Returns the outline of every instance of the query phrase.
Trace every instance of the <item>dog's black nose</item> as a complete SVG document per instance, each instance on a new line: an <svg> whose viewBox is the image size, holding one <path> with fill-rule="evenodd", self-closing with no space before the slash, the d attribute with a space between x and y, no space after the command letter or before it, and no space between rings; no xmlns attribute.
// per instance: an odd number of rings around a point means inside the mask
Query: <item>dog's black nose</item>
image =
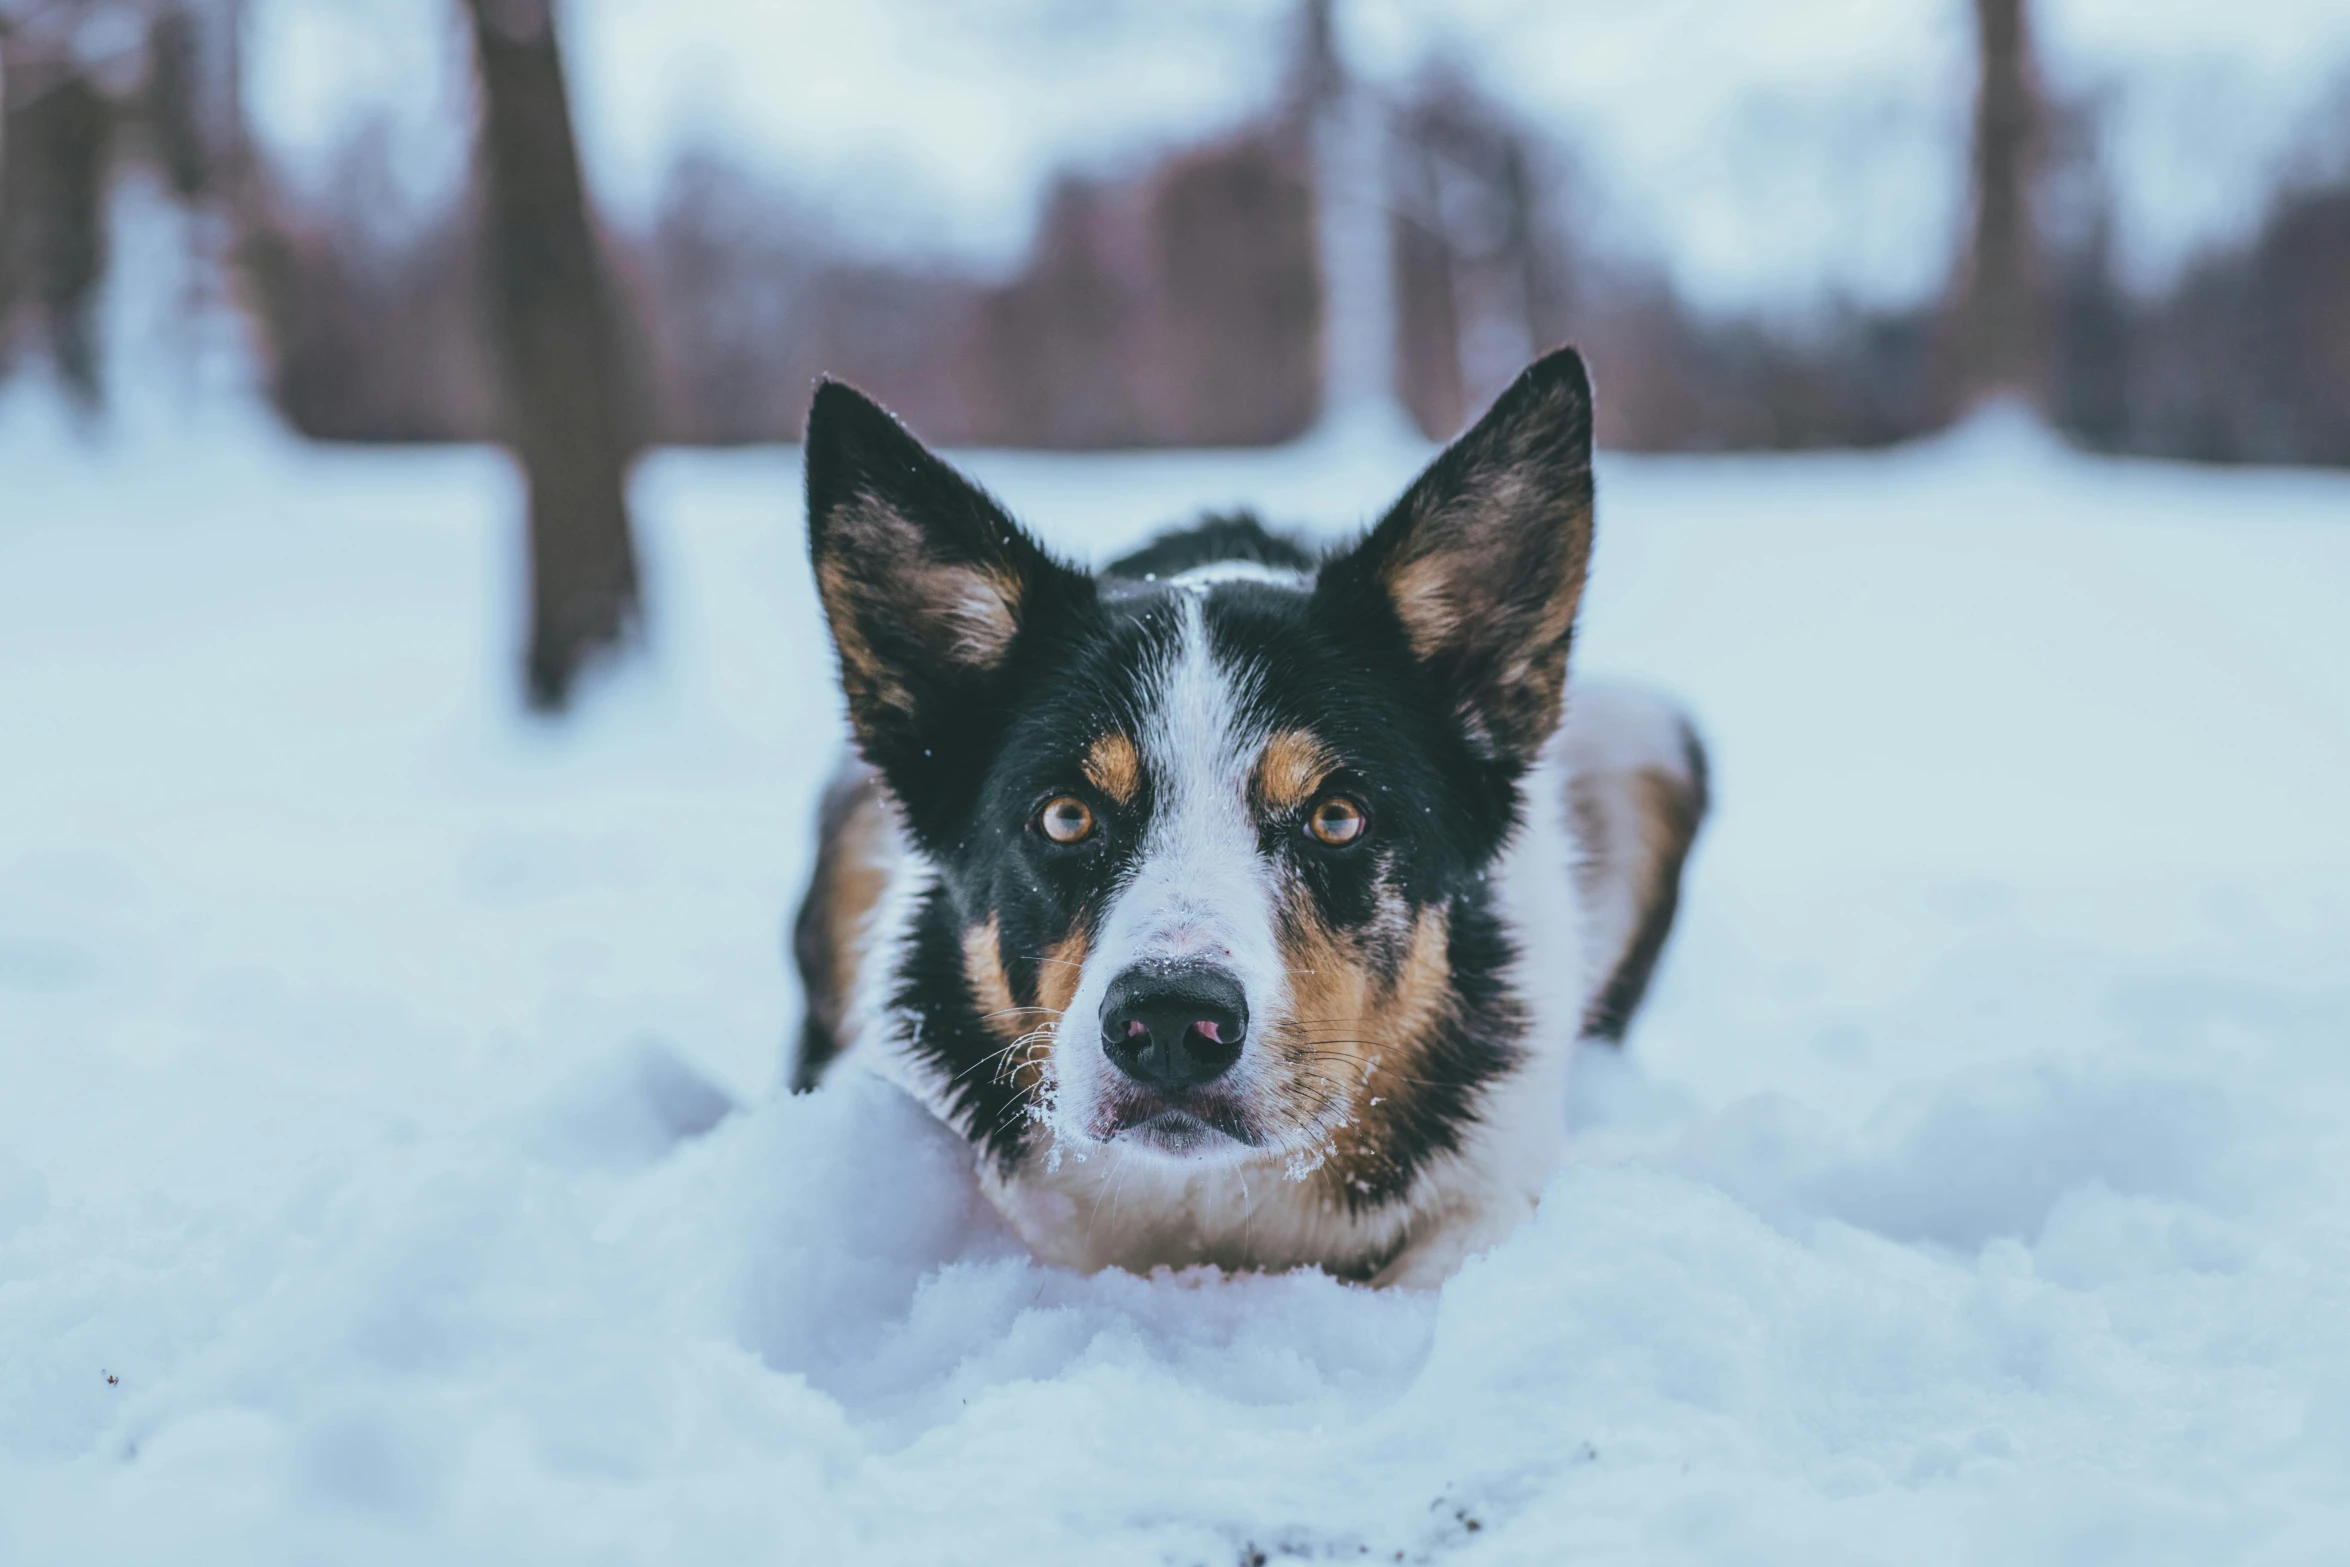
<svg viewBox="0 0 2350 1567"><path fill-rule="evenodd" d="M1219 967L1188 965L1166 969L1132 968L1113 979L1100 1012L1104 1052L1124 1074L1154 1089L1177 1090L1204 1084L1228 1070L1238 1058L1246 1036L1247 1010L1244 990L1236 978Z"/></svg>

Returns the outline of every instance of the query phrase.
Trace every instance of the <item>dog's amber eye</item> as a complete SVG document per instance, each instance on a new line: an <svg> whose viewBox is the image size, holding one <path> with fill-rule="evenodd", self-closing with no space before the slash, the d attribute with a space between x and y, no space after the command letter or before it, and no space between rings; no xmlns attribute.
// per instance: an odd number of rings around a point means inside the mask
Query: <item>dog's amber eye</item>
<svg viewBox="0 0 2350 1567"><path fill-rule="evenodd" d="M1050 801L1043 808L1038 818L1039 828L1051 842L1065 845L1080 842L1090 835L1095 825L1093 813L1084 802L1072 796L1061 796Z"/></svg>
<svg viewBox="0 0 2350 1567"><path fill-rule="evenodd" d="M1307 829L1313 838L1324 845L1342 847L1357 841L1368 827L1367 816L1356 802L1343 796L1332 796L1319 803L1308 820Z"/></svg>

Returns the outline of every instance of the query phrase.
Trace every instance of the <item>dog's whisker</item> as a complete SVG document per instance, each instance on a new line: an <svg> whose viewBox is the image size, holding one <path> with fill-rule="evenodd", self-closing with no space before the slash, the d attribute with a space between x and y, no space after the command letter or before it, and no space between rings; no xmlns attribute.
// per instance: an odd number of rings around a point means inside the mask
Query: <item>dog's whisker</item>
<svg viewBox="0 0 2350 1567"><path fill-rule="evenodd" d="M1049 1023L1046 1027L1023 1034L1008 1044L988 1053L955 1074L949 1082L957 1082L990 1063L999 1062L1030 1045L1055 1037L1056 1025ZM1000 1071L996 1076L1000 1080L1002 1075Z"/></svg>

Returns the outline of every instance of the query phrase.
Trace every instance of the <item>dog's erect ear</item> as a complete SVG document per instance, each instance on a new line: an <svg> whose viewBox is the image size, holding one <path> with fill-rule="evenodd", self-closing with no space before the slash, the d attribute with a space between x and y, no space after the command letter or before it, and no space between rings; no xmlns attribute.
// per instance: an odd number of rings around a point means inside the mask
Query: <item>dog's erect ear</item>
<svg viewBox="0 0 2350 1567"><path fill-rule="evenodd" d="M811 559L839 656L841 676L859 746L921 822L932 784L971 773L969 741L985 735L995 682L1023 629L1056 604L1091 595L1090 579L1052 560L989 496L928 450L887 412L844 384L827 380L816 391L805 431L805 466Z"/></svg>
<svg viewBox="0 0 2350 1567"><path fill-rule="evenodd" d="M1491 759L1518 768L1531 762L1559 720L1571 632L1586 573L1592 539L1591 396L1583 361L1573 349L1559 349L1530 365L1474 426L1437 457L1358 548L1324 567L1319 594L1337 614L1381 598L1392 609L1413 652L1450 695L1475 747Z"/></svg>

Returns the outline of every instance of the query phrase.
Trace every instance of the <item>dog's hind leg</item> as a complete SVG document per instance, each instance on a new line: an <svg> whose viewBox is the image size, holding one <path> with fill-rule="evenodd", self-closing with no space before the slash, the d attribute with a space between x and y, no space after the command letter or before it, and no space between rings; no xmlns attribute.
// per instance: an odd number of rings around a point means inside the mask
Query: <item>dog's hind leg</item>
<svg viewBox="0 0 2350 1567"><path fill-rule="evenodd" d="M1589 947L1590 988L1580 1025L1584 1039L1620 1043L1648 985L1675 918L1683 867L1708 806L1707 762L1703 747L1687 718L1669 701L1643 693L1610 686L1569 687L1563 742L1568 768L1568 803L1581 851L1575 874Z"/></svg>
<svg viewBox="0 0 2350 1567"><path fill-rule="evenodd" d="M803 1022L786 1078L791 1092L815 1088L829 1064L849 1046L848 1016L873 912L887 888L893 833L889 804L877 773L852 756L846 760L827 786L819 809L817 861L793 927L792 948L803 991Z"/></svg>

